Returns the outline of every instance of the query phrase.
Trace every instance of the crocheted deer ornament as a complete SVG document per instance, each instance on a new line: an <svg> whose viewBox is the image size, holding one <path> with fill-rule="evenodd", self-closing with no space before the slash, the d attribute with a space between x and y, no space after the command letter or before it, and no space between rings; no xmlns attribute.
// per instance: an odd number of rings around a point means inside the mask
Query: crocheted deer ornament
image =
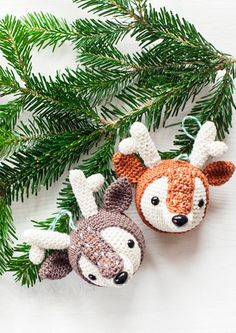
<svg viewBox="0 0 236 333"><path fill-rule="evenodd" d="M129 181L136 184L136 194L135 198L137 209L142 219L147 225L156 230L169 233L182 233L190 230L196 227L202 220L205 216L209 200L209 185L217 186L226 183L233 174L235 167L233 163L221 161L211 163L204 167L209 157L218 157L227 150L227 146L222 142L215 141L216 135L216 128L213 122L206 122L199 131L195 140L191 154L189 157L189 162L175 159L162 161L154 144L151 139L147 129L142 123L136 122L131 127L130 132L132 137L122 140L119 146L120 152L114 155L113 160L116 172L119 177L124 176L128 177ZM144 163L135 155L138 152Z"/></svg>
<svg viewBox="0 0 236 333"><path fill-rule="evenodd" d="M93 193L97 191L102 187L104 180L102 175L98 174L86 178L82 171L78 170L74 170L70 172L70 180L74 194L84 217L78 221L76 228L72 231L70 235L53 231L37 230L33 229L25 232L24 236L29 244L31 244L30 259L34 264L42 264L39 272L41 279L60 279L64 277L73 270L89 283L99 286L120 286L126 283L134 274L138 269L142 261L145 245L143 234L137 225L128 217L123 212L130 206L132 199L132 193L131 186L127 178L120 178L109 186L104 195L104 207L98 210ZM45 250L58 250L53 252L45 259Z"/></svg>

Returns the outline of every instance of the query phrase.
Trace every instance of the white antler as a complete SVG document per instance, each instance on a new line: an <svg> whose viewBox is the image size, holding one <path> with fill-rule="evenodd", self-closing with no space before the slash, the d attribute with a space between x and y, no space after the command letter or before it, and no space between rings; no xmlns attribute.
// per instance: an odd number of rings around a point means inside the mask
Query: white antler
<svg viewBox="0 0 236 333"><path fill-rule="evenodd" d="M91 176L86 179L84 173L80 170L71 170L70 172L69 179L72 186L73 192L75 196L82 213L85 218L94 215L98 212L98 208L93 195L93 192L97 192L104 184L104 177L100 174L96 174Z"/></svg>
<svg viewBox="0 0 236 333"><path fill-rule="evenodd" d="M190 163L195 166L199 168L202 168L210 156L211 157L216 157L220 156L227 151L228 146L224 143L219 141L215 141L216 135L216 128L213 122L208 121L204 124L203 124L198 133L194 143L192 152L190 156Z"/></svg>
<svg viewBox="0 0 236 333"><path fill-rule="evenodd" d="M45 253L47 249L54 250L60 250L67 249L70 245L70 238L67 234L61 233L55 231L31 229L24 232L23 236L28 244L31 245L29 256L30 261L36 265L41 264L45 257Z"/></svg>
<svg viewBox="0 0 236 333"><path fill-rule="evenodd" d="M131 137L123 140L120 142L119 147L120 152L126 155L134 153L139 153L144 162L144 163L147 167L151 167L157 164L161 159L155 146L146 127L142 123L138 122L136 122L131 126L130 131Z"/></svg>

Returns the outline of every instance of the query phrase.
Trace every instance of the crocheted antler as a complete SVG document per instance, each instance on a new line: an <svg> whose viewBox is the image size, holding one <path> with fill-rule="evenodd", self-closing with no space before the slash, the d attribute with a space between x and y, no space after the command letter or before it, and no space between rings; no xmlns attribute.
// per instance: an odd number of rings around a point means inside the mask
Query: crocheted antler
<svg viewBox="0 0 236 333"><path fill-rule="evenodd" d="M195 166L199 168L202 168L207 161L209 157L218 157L220 156L227 151L228 147L225 143L219 141L215 141L217 131L215 126L213 122L207 121L205 124L204 123L198 133L193 146L192 152L190 156L190 163Z"/></svg>
<svg viewBox="0 0 236 333"><path fill-rule="evenodd" d="M120 152L124 154L125 155L127 155L135 153L139 153L144 162L144 163L147 167L151 167L157 164L161 159L155 146L146 127L142 123L138 122L136 122L131 126L130 131L131 137L123 140L120 142L119 147Z"/></svg>
<svg viewBox="0 0 236 333"><path fill-rule="evenodd" d="M45 230L29 229L22 234L26 242L31 246L29 254L29 258L31 262L37 265L42 263L45 257L45 253L47 249L54 250L62 250L67 249L70 245L70 238L67 234L61 233L55 231Z"/></svg>
<svg viewBox="0 0 236 333"><path fill-rule="evenodd" d="M73 192L75 196L82 213L85 218L97 214L98 208L94 197L92 192L97 192L103 186L104 182L104 177L100 174L95 174L87 178L85 177L84 173L80 170L71 170L70 172L69 179L72 186Z"/></svg>

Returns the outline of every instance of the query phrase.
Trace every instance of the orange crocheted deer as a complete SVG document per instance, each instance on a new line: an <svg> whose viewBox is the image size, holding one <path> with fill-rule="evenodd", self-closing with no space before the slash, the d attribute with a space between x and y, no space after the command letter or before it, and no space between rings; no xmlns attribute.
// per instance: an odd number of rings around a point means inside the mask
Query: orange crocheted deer
<svg viewBox="0 0 236 333"><path fill-rule="evenodd" d="M146 127L141 123L136 122L131 127L130 132L132 137L122 140L119 146L120 152L114 155L113 160L117 176L127 176L130 182L136 184L136 189L135 200L138 211L143 221L152 228L159 231L171 233L182 233L190 230L196 227L201 222L205 215L209 200L209 185L217 186L226 183L234 173L235 167L233 163L221 161L210 163L205 168L205 164L210 156L215 157L219 156L227 150L227 146L222 142L215 141L216 133L216 129L214 123L210 122L206 122L199 131L194 143L192 151L188 161L175 159L162 161L154 144L151 139ZM143 163L136 155L138 152L143 161Z"/></svg>

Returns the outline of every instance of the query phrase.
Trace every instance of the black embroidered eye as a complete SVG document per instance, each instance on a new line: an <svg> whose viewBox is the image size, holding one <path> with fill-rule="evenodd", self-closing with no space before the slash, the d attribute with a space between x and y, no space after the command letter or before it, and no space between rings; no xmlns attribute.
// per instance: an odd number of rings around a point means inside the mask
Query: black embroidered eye
<svg viewBox="0 0 236 333"><path fill-rule="evenodd" d="M151 203L155 206L159 204L160 201L158 197L154 196L156 197L154 197L151 199Z"/></svg>
<svg viewBox="0 0 236 333"><path fill-rule="evenodd" d="M89 274L88 276L90 280L95 281L96 280L96 276L92 275L94 274Z"/></svg>
<svg viewBox="0 0 236 333"><path fill-rule="evenodd" d="M201 209L204 205L204 200L202 199L200 199L198 205Z"/></svg>
<svg viewBox="0 0 236 333"><path fill-rule="evenodd" d="M129 242L127 243L129 248L133 248L135 246L135 242L131 239L127 241Z"/></svg>

